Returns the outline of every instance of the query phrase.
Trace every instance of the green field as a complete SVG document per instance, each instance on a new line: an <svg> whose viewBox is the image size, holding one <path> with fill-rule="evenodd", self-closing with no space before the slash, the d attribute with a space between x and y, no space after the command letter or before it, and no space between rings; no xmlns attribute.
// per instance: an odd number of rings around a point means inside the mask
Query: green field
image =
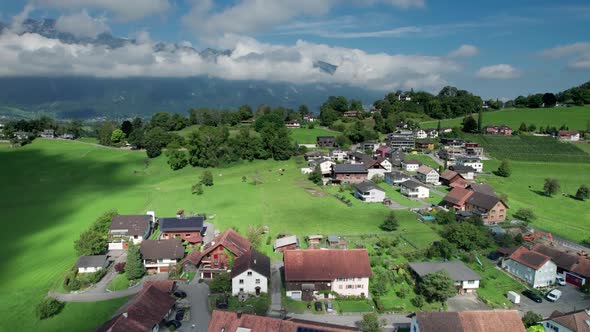
<svg viewBox="0 0 590 332"><path fill-rule="evenodd" d="M406 156L407 161L408 160L412 160L411 159L419 161L425 165L430 167L438 171L440 165L436 162L430 157L426 155L410 154Z"/></svg>
<svg viewBox="0 0 590 332"><path fill-rule="evenodd" d="M515 130L519 128L520 124L524 121L527 125L535 124L537 128L551 126L558 128L565 124L570 129L587 130L587 124L590 119L590 106L564 107L550 108L530 109L526 108L518 109L507 109L496 111L485 112L483 118L484 125L499 125L504 124ZM441 120L441 127L450 127L461 126L463 117L460 118ZM432 121L422 122L421 126L427 128L436 128L438 120Z"/></svg>
<svg viewBox="0 0 590 332"><path fill-rule="evenodd" d="M291 138L296 142L300 144L316 144L316 136L336 136L340 133L338 132L320 128L309 129L307 128L301 128L297 129L288 129L291 134Z"/></svg>

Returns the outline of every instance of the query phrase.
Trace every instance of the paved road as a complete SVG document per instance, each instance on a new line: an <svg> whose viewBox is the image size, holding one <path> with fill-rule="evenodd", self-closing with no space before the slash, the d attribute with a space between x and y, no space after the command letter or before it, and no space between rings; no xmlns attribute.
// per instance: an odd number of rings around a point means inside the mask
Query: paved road
<svg viewBox="0 0 590 332"><path fill-rule="evenodd" d="M119 298L129 296L137 293L143 288L143 283L139 283L133 287L125 290L113 292L97 293L70 293L66 294L53 292L49 292L48 296L52 297L60 301L65 302L94 302L107 300Z"/></svg>
<svg viewBox="0 0 590 332"><path fill-rule="evenodd" d="M208 307L209 288L206 283L198 283L198 279L194 278L190 284L179 284L178 288L186 292L188 297L177 304L179 305L186 304L190 305L190 320L181 322L183 324L177 331L185 332L192 331L202 332L206 331L210 319L210 315Z"/></svg>
<svg viewBox="0 0 590 332"><path fill-rule="evenodd" d="M282 301L281 290L282 282L280 269L283 267L283 263L284 262L281 261L272 263L271 268L271 300L270 313L274 312L275 314L282 309Z"/></svg>
<svg viewBox="0 0 590 332"><path fill-rule="evenodd" d="M590 297L582 293L575 286L569 285L563 286L555 287L562 291L562 295L560 299L555 302L551 302L543 298L543 303L537 303L521 295L521 303L515 306L522 316L529 310L539 314L545 318L550 316L553 311L557 310L563 312L567 312L590 307Z"/></svg>
<svg viewBox="0 0 590 332"><path fill-rule="evenodd" d="M289 317L311 321L343 325L347 326L356 327L358 321L362 320L362 314L325 314L321 315L310 313L305 313L303 314L288 314ZM383 314L379 317L386 320L385 331L392 331L397 327L409 327L412 319L407 317L410 314Z"/></svg>
<svg viewBox="0 0 590 332"><path fill-rule="evenodd" d="M489 310L490 308L479 299L476 294L467 294L463 295L457 295L447 300L448 311L455 311L476 310Z"/></svg>

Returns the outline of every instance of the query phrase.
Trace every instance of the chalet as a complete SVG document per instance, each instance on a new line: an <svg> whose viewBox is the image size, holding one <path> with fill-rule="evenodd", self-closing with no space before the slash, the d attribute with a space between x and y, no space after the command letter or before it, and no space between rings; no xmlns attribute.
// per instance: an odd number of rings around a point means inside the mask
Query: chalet
<svg viewBox="0 0 590 332"><path fill-rule="evenodd" d="M296 121L292 121L285 123L285 127L292 129L300 128L301 126L299 122L295 120Z"/></svg>
<svg viewBox="0 0 590 332"><path fill-rule="evenodd" d="M402 169L403 169L406 171L417 171L418 169L422 164L420 161L410 159L412 160L405 160L401 162Z"/></svg>
<svg viewBox="0 0 590 332"><path fill-rule="evenodd" d="M416 148L420 149L429 150L434 150L435 146L434 142L427 140L423 140L425 141L416 141Z"/></svg>
<svg viewBox="0 0 590 332"><path fill-rule="evenodd" d="M185 217L184 214L180 214L176 217L166 218L159 218L158 221L161 233L161 239L166 239L179 238L193 245L200 245L203 241L203 237L206 233L207 228L204 224L205 216L203 215L189 217Z"/></svg>
<svg viewBox="0 0 590 332"><path fill-rule="evenodd" d="M329 157L334 161L343 161L349 158L348 157L347 151L340 149L331 149L330 152Z"/></svg>
<svg viewBox="0 0 590 332"><path fill-rule="evenodd" d="M345 111L343 114L344 117L349 118L356 118L360 116L361 114L361 112L359 111Z"/></svg>
<svg viewBox="0 0 590 332"><path fill-rule="evenodd" d="M405 150L408 149L413 149L415 144L415 141L413 137L410 138L406 137L392 136L394 137L388 137L386 140L386 144L389 146L393 148L397 148Z"/></svg>
<svg viewBox="0 0 590 332"><path fill-rule="evenodd" d="M465 155L469 157L482 157L483 155L483 151L484 151L483 147L480 147L478 143L473 143L469 142L471 143L465 143Z"/></svg>
<svg viewBox="0 0 590 332"><path fill-rule="evenodd" d="M501 125L497 126L496 125L492 125L490 126L486 126L484 129L484 133L492 135L499 135L510 136L513 134L513 130L509 127L505 125Z"/></svg>
<svg viewBox="0 0 590 332"><path fill-rule="evenodd" d="M52 129L46 129L39 135L43 138L46 138L51 139L55 138L55 131Z"/></svg>
<svg viewBox="0 0 590 332"><path fill-rule="evenodd" d="M331 174L332 170L332 166L336 164L335 162L330 159L324 158L320 159L318 159L310 161L309 165L311 169L315 169L318 166L322 175L327 175Z"/></svg>
<svg viewBox="0 0 590 332"><path fill-rule="evenodd" d="M481 173L483 170L483 164L480 158L476 157L460 157L456 159L455 165L460 166L469 166L473 168L477 173Z"/></svg>
<svg viewBox="0 0 590 332"><path fill-rule="evenodd" d="M428 166L424 165L421 165L417 170L416 178L424 183L429 183L434 184L439 183L439 178L440 176L438 172L432 168Z"/></svg>
<svg viewBox="0 0 590 332"><path fill-rule="evenodd" d="M539 322L544 327L544 331L549 332L590 332L590 309L583 309L581 310L576 310L565 313L558 311L553 311L549 317Z"/></svg>
<svg viewBox="0 0 590 332"><path fill-rule="evenodd" d="M390 147L386 145L382 145L378 147L375 152L378 156L383 158L387 158L388 154L392 154L391 153L393 149Z"/></svg>
<svg viewBox="0 0 590 332"><path fill-rule="evenodd" d="M200 274L199 278L206 279L211 279L217 274L231 269L231 263L235 258L240 256L252 248L250 242L232 229L228 229L214 238L211 242L207 243L203 246L201 251L196 250L188 254L183 263L185 270L194 271L198 269Z"/></svg>
<svg viewBox="0 0 590 332"><path fill-rule="evenodd" d="M117 215L113 217L107 237L108 247L109 250L118 250L127 249L128 243L138 244L149 237L152 223L154 222L154 212L148 212L148 214L142 215Z"/></svg>
<svg viewBox="0 0 590 332"><path fill-rule="evenodd" d="M176 265L184 256L184 248L182 244L182 240L178 238L172 238L174 239L162 240L145 240L141 242L140 251L143 261L143 263L148 273L157 273L168 272L172 266Z"/></svg>
<svg viewBox="0 0 590 332"><path fill-rule="evenodd" d="M514 252L502 263L502 267L508 272L518 278L524 281L534 288L549 286L555 282L557 270L556 264L551 261L551 257L548 256L535 251L530 250L525 247L520 247Z"/></svg>
<svg viewBox="0 0 590 332"><path fill-rule="evenodd" d="M309 249L307 250L288 250L284 252L284 274L287 297L297 300L309 301L316 297L330 298L334 297L333 293L343 296L367 296L369 292L369 279L372 275L367 249Z"/></svg>
<svg viewBox="0 0 590 332"><path fill-rule="evenodd" d="M428 135L426 131L421 129L417 129L414 133L414 137L417 139L425 139L429 136Z"/></svg>
<svg viewBox="0 0 590 332"><path fill-rule="evenodd" d="M425 131L426 131L429 138L437 138L439 135L438 131L435 129L425 129Z"/></svg>
<svg viewBox="0 0 590 332"><path fill-rule="evenodd" d="M398 185L401 183L411 179L411 177L402 172L398 171L394 171L386 173L385 173L384 177L384 181L389 184L392 185Z"/></svg>
<svg viewBox="0 0 590 332"><path fill-rule="evenodd" d="M317 136L316 139L316 145L319 147L334 147L335 145L335 137L333 136Z"/></svg>
<svg viewBox="0 0 590 332"><path fill-rule="evenodd" d="M413 180L409 180L404 182L400 183L400 190L401 194L413 199L424 198L429 198L429 188L417 181Z"/></svg>
<svg viewBox="0 0 590 332"><path fill-rule="evenodd" d="M384 177L385 172L390 172L392 169L392 165L390 161L385 158L381 157L377 157L364 162L364 165L367 170L367 176L370 181L374 176L378 175Z"/></svg>
<svg viewBox="0 0 590 332"><path fill-rule="evenodd" d="M351 183L359 183L368 180L368 171L364 164L336 164L332 166L332 183L342 183L346 184Z"/></svg>
<svg viewBox="0 0 590 332"><path fill-rule="evenodd" d="M408 264L413 274L419 282L426 276L432 273L436 273L441 271L445 271L455 283L455 286L460 294L474 293L479 287L479 283L482 278L476 273L460 261L446 261L444 262L412 262Z"/></svg>
<svg viewBox="0 0 590 332"><path fill-rule="evenodd" d="M258 296L262 293L268 293L268 282L270 278L270 258L254 249L250 249L242 255L236 258L230 274L232 281L232 295L245 294L252 294Z"/></svg>
<svg viewBox="0 0 590 332"><path fill-rule="evenodd" d="M580 132L575 130L560 130L558 133L558 138L563 141L579 141L580 139Z"/></svg>
<svg viewBox="0 0 590 332"><path fill-rule="evenodd" d="M590 280L590 259L581 255L565 252L554 247L550 247L542 244L537 244L533 246L532 250L550 257L557 267L557 274L562 275L567 283L577 286L585 285L588 280Z"/></svg>
<svg viewBox="0 0 590 332"><path fill-rule="evenodd" d="M273 248L274 252L278 252L282 253L287 250L291 250L298 249L299 247L299 239L294 235L289 235L276 239L273 246Z"/></svg>
<svg viewBox="0 0 590 332"><path fill-rule="evenodd" d="M480 217L485 225L493 225L499 223L504 222L506 218L508 210L508 206L495 195L481 192L459 187L455 187L442 199L447 208L453 208L458 211L468 211Z"/></svg>
<svg viewBox="0 0 590 332"><path fill-rule="evenodd" d="M385 198L385 191L370 181L367 181L359 183L353 185L354 193L355 197L364 202L369 203L382 203Z"/></svg>
<svg viewBox="0 0 590 332"><path fill-rule="evenodd" d="M449 169L458 173L466 180L473 180L474 178L475 170L473 167L469 166L454 165L449 167Z"/></svg>
<svg viewBox="0 0 590 332"><path fill-rule="evenodd" d="M395 149L388 155L386 155L387 159L388 157L393 166L397 167L401 167L402 162L405 158L406 154L400 149Z"/></svg>
<svg viewBox="0 0 590 332"><path fill-rule="evenodd" d="M76 264L77 269L78 273L94 273L106 268L109 264L108 256L104 255L95 255L91 256L80 256Z"/></svg>
<svg viewBox="0 0 590 332"><path fill-rule="evenodd" d="M453 311L441 312L432 311L417 312L412 318L410 331L414 332L509 332L525 332L526 330L521 319L519 312L515 310L475 310L473 311L467 311L451 312Z"/></svg>
<svg viewBox="0 0 590 332"><path fill-rule="evenodd" d="M316 118L311 114L307 114L303 116L303 121L306 122L315 122L316 120Z"/></svg>

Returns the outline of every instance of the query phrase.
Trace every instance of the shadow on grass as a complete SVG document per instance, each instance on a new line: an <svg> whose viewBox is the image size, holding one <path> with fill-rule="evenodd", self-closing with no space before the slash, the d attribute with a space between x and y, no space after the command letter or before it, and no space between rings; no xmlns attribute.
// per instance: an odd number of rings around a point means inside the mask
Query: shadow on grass
<svg viewBox="0 0 590 332"><path fill-rule="evenodd" d="M538 190L530 189L530 191L540 196L550 198L551 196L546 195L544 191Z"/></svg>

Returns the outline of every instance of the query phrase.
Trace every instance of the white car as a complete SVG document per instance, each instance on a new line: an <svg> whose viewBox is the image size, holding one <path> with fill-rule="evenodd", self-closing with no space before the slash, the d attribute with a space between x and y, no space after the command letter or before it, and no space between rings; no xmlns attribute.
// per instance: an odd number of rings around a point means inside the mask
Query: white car
<svg viewBox="0 0 590 332"><path fill-rule="evenodd" d="M561 297L562 293L561 291L557 289L552 289L546 296L547 300L554 302L558 300Z"/></svg>
<svg viewBox="0 0 590 332"><path fill-rule="evenodd" d="M566 285L566 281L565 281L564 277L560 276L557 276L556 279L556 283L561 286L565 286Z"/></svg>

